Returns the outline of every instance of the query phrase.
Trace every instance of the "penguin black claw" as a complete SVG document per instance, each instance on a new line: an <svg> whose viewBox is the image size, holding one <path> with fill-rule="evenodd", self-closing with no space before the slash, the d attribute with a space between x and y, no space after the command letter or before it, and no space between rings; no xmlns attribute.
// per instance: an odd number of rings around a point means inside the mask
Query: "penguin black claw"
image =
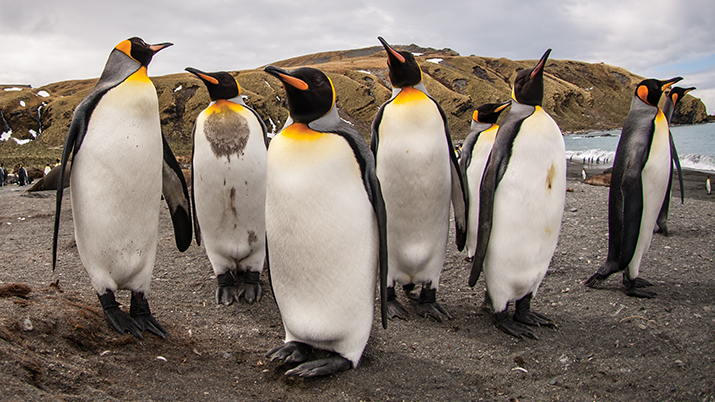
<svg viewBox="0 0 715 402"><path fill-rule="evenodd" d="M525 336L535 340L539 339L531 330L524 325L511 319L508 314L507 309L502 312L495 314L496 322L496 327L503 332L521 339Z"/></svg>
<svg viewBox="0 0 715 402"><path fill-rule="evenodd" d="M515 302L515 307L514 320L521 323L533 326L542 326L556 327L555 322L544 315L531 310L530 303L534 294L530 293Z"/></svg>
<svg viewBox="0 0 715 402"><path fill-rule="evenodd" d="M142 330L135 320L124 312L119 308L120 304L115 299L114 293L108 290L104 295L98 295L101 306L102 304L104 314L107 321L110 324L122 335L130 333L139 339L143 339Z"/></svg>
<svg viewBox="0 0 715 402"><path fill-rule="evenodd" d="M418 310L421 316L426 317L424 318L431 317L439 322L443 322L445 318L451 320L452 316L436 301L436 289L431 289L423 287L419 297Z"/></svg>
<svg viewBox="0 0 715 402"><path fill-rule="evenodd" d="M146 330L163 339L170 334L168 332L152 315L148 303L148 302L143 293L139 292L132 292L130 312L130 316L135 322L142 332Z"/></svg>
<svg viewBox="0 0 715 402"><path fill-rule="evenodd" d="M306 361L311 348L309 345L299 342L291 341L277 347L269 351L266 355L272 361L278 360L287 363L302 363Z"/></svg>
<svg viewBox="0 0 715 402"><path fill-rule="evenodd" d="M238 286L236 286L236 283L232 273L229 271L225 273L217 276L218 287L215 295L216 303L219 304L229 305L238 300L240 296Z"/></svg>
<svg viewBox="0 0 715 402"><path fill-rule="evenodd" d="M398 318L402 320L407 320L408 313L406 309L399 302L396 298L396 294L394 286L387 288L387 300L386 304L387 310L387 316L389 319Z"/></svg>
<svg viewBox="0 0 715 402"><path fill-rule="evenodd" d="M352 363L340 355L304 363L290 370L289 370L284 374L287 376L314 377L332 374L343 371L346 371L352 368Z"/></svg>
<svg viewBox="0 0 715 402"><path fill-rule="evenodd" d="M636 278L632 280L625 275L624 274L623 282L625 286L625 294L631 297L645 298L649 299L654 298L658 295L654 292L643 289L648 286L652 286L652 283L644 279L640 278Z"/></svg>

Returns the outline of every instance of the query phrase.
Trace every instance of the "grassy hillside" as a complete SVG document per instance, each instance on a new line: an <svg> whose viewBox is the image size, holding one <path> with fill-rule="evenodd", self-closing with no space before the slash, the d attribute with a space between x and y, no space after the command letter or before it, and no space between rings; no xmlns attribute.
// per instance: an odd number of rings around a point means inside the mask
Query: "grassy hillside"
<svg viewBox="0 0 715 402"><path fill-rule="evenodd" d="M564 60L549 60L545 69L544 107L554 118L564 132L617 128L621 126L628 112L634 87L643 78L618 67ZM30 166L42 166L60 156L74 108L96 84L96 79L57 82L40 88L23 87L21 91L7 91L0 87L0 131L12 130L12 137L19 139L37 138L24 146L11 139L0 144L0 160L10 167L21 161ZM426 87L447 113L454 140L463 139L467 134L472 111L481 103L503 101L510 98L511 87L516 71L533 66L537 60L515 61L507 59L460 55L449 49L438 50L410 45L397 48L414 52L423 70ZM369 48L313 54L276 62L277 66L289 69L304 66L319 68L331 78L337 90L337 103L342 117L355 125L365 138L369 139L371 122L380 105L391 96L385 52L381 46ZM196 116L209 102L207 91L200 81L187 72L152 78L158 93L162 128L177 155L189 155L191 130ZM269 130L279 131L288 115L283 88L279 81L258 69L232 72L242 87L246 102L262 116ZM699 99L686 94L674 116L675 123L695 123L707 120L705 107Z"/></svg>

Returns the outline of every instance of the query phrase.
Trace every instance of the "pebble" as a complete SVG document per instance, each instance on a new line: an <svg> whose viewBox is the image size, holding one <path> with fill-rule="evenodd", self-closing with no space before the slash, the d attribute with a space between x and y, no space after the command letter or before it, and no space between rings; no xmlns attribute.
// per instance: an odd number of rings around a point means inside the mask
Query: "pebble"
<svg viewBox="0 0 715 402"><path fill-rule="evenodd" d="M24 331L28 332L33 330L34 328L32 321L28 318L26 318L23 322L22 327L23 331Z"/></svg>

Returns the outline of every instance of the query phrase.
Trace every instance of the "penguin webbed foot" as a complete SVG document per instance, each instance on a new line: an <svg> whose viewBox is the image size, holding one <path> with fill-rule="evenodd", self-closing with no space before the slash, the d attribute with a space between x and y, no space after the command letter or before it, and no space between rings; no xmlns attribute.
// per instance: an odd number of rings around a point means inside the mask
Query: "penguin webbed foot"
<svg viewBox="0 0 715 402"><path fill-rule="evenodd" d="M120 304L115 299L114 293L108 290L104 295L97 295L102 306L104 315L108 323L118 332L123 335L127 333L130 333L138 339L143 339L142 330L137 322L131 317L125 313L119 308Z"/></svg>
<svg viewBox="0 0 715 402"><path fill-rule="evenodd" d="M243 275L243 282L239 284L238 289L239 293L237 298L243 295L246 301L250 304L260 301L262 294L262 289L260 283L259 276L260 278L260 272L248 271Z"/></svg>
<svg viewBox="0 0 715 402"><path fill-rule="evenodd" d="M661 234L666 237L669 237L669 233L668 230L667 225L663 224L662 227L660 224L656 230L654 230L654 233L659 234Z"/></svg>
<svg viewBox="0 0 715 402"><path fill-rule="evenodd" d="M599 286L611 275L616 272L618 272L617 264L611 264L607 261L597 272L584 282L586 286L591 288L595 288Z"/></svg>
<svg viewBox="0 0 715 402"><path fill-rule="evenodd" d="M531 310L530 303L533 295L530 293L521 299L516 301L515 306L514 320L521 323L528 325L540 327L541 326L556 327L556 323L545 315Z"/></svg>
<svg viewBox="0 0 715 402"><path fill-rule="evenodd" d="M647 290L643 289L648 286L652 286L652 283L644 279L640 278L631 279L625 274L623 280L625 287L625 294L631 297L644 298L650 299L656 297L657 293ZM639 282L638 279L642 279Z"/></svg>
<svg viewBox="0 0 715 402"><path fill-rule="evenodd" d="M510 318L507 309L503 311L495 314L496 322L496 327L503 332L521 339L526 336L532 339L538 340L538 337L527 327L525 325L515 321Z"/></svg>
<svg viewBox="0 0 715 402"><path fill-rule="evenodd" d="M134 320L141 330L142 332L146 330L163 339L170 334L151 314L148 302L143 293L137 292L132 292L130 312L130 317Z"/></svg>
<svg viewBox="0 0 715 402"><path fill-rule="evenodd" d="M223 274L217 275L218 288L217 288L215 297L217 304L229 305L238 300L240 296L240 290L231 272L228 271Z"/></svg>
<svg viewBox="0 0 715 402"><path fill-rule="evenodd" d="M299 342L291 341L270 350L266 355L266 357L271 359L272 362L278 360L286 363L302 363L306 361L311 348L309 345Z"/></svg>
<svg viewBox="0 0 715 402"><path fill-rule="evenodd" d="M420 315L426 318L430 317L441 323L445 318L451 320L452 316L436 301L436 289L429 288L430 284L426 284L422 289L420 294L417 308Z"/></svg>
<svg viewBox="0 0 715 402"><path fill-rule="evenodd" d="M387 292L387 315L389 319L398 318L402 320L407 320L408 314L407 310L402 306L396 298L395 288L394 287L388 287Z"/></svg>
<svg viewBox="0 0 715 402"><path fill-rule="evenodd" d="M285 376L315 377L318 376L328 375L343 371L346 371L352 368L352 363L348 360L341 356L337 355L338 356L333 356L323 359L307 362L304 363L292 369L285 372Z"/></svg>

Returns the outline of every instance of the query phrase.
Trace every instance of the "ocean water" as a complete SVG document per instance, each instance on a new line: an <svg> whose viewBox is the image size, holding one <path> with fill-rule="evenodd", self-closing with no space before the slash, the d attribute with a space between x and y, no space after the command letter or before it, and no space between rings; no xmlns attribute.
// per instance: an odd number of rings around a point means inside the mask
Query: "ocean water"
<svg viewBox="0 0 715 402"><path fill-rule="evenodd" d="M715 172L715 122L706 124L673 126L671 130L682 168L705 172ZM593 165L601 165L608 166L612 165L620 135L620 129L614 130L584 133L569 135L564 136L567 157L570 161Z"/></svg>

